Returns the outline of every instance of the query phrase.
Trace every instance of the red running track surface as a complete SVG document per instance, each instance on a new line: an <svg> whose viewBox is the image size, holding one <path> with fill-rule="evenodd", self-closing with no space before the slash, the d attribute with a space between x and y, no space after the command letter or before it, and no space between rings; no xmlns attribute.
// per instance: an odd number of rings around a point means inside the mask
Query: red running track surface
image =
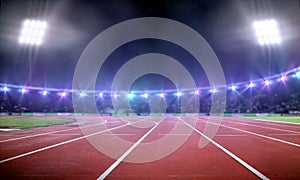
<svg viewBox="0 0 300 180"><path fill-rule="evenodd" d="M147 127L142 128L127 124L116 117L104 117L100 119L93 117L84 117L87 121L81 126L85 135L94 133L89 140L106 143L114 143L111 132L130 144L114 144L110 147L116 159L107 156L94 147L84 136L78 125L73 123L69 124L0 133L0 179L11 179L15 178L30 179L96 179L111 167L111 171L106 174L106 179L238 179L259 179L259 177L215 144L210 143L203 148L199 148L199 140L204 129L207 124L215 125L208 121L208 117L190 118L183 118L185 123L195 124L194 130L187 126L177 117L168 116L154 127L154 123L149 123ZM272 179L300 179L300 125L263 121L257 121L239 118L224 117L221 125L212 140L233 154L266 177ZM188 139L173 152L167 156L152 162L133 163L127 161L136 158L141 150L147 157L154 151L150 149L143 149L143 145L155 142L168 135L173 128L178 124L191 131L191 135L183 134L173 134L171 140L185 138ZM162 117L125 117L129 120L134 119L140 121L152 121L159 122ZM117 164L116 160L135 144L138 140L142 141ZM162 151L169 147L167 143L155 148L157 152ZM105 131L106 128L115 128L110 131ZM113 163L118 165L112 168Z"/></svg>

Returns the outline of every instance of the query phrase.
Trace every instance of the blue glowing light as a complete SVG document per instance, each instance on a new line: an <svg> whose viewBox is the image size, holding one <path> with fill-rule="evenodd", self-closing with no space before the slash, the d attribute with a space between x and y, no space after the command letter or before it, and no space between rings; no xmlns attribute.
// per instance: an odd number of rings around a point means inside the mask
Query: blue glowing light
<svg viewBox="0 0 300 180"><path fill-rule="evenodd" d="M63 93L60 93L61 98L62 97L66 97L67 93L65 92L61 92Z"/></svg>
<svg viewBox="0 0 300 180"><path fill-rule="evenodd" d="M237 86L236 86L233 85L229 88L233 91L237 90Z"/></svg>
<svg viewBox="0 0 300 180"><path fill-rule="evenodd" d="M159 96L163 98L165 95L164 93L160 93Z"/></svg>
<svg viewBox="0 0 300 180"><path fill-rule="evenodd" d="M195 90L194 93L195 95L199 95L199 90Z"/></svg>
<svg viewBox="0 0 300 180"><path fill-rule="evenodd" d="M148 96L148 93L144 93L142 96L142 97L147 98L148 98L149 94Z"/></svg>
<svg viewBox="0 0 300 180"><path fill-rule="evenodd" d="M84 92L80 92L79 96L82 97L86 96L87 94Z"/></svg>
<svg viewBox="0 0 300 180"><path fill-rule="evenodd" d="M128 95L127 93L127 97L130 99L134 97L135 95L133 93L129 93Z"/></svg>
<svg viewBox="0 0 300 180"><path fill-rule="evenodd" d="M282 78L278 79L283 82L287 80L287 77L284 75L280 77Z"/></svg>
<svg viewBox="0 0 300 180"><path fill-rule="evenodd" d="M23 87L21 91L23 94L27 92L28 91L24 88Z"/></svg>
<svg viewBox="0 0 300 180"><path fill-rule="evenodd" d="M299 71L295 73L295 77L298 79L300 79L300 71Z"/></svg>
<svg viewBox="0 0 300 180"><path fill-rule="evenodd" d="M99 94L99 97L103 98L101 97L103 97L103 93L101 91Z"/></svg>
<svg viewBox="0 0 300 180"><path fill-rule="evenodd" d="M178 97L182 96L182 93L181 92L177 92L175 95Z"/></svg>

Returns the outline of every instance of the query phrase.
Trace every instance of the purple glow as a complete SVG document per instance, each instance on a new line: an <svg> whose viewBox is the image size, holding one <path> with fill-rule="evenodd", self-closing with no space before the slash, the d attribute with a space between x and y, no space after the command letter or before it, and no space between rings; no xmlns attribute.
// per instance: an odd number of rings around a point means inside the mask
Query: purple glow
<svg viewBox="0 0 300 180"><path fill-rule="evenodd" d="M99 97L103 98L101 97L103 97L103 93L101 91L99 94Z"/></svg>
<svg viewBox="0 0 300 180"><path fill-rule="evenodd" d="M86 96L86 93L84 92L80 92L79 96L82 97Z"/></svg>
<svg viewBox="0 0 300 180"><path fill-rule="evenodd" d="M194 93L195 95L199 95L199 90L195 90Z"/></svg>
<svg viewBox="0 0 300 180"><path fill-rule="evenodd" d="M176 95L178 97L182 96L182 93L181 92L177 92Z"/></svg>

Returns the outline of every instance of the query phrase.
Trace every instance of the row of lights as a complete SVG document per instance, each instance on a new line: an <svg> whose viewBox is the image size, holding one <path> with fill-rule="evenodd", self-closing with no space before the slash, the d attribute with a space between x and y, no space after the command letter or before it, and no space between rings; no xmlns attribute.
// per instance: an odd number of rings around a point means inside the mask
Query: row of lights
<svg viewBox="0 0 300 180"><path fill-rule="evenodd" d="M259 84L251 81L250 83L246 84L246 88L253 88ZM238 90L241 86L233 85L228 88L228 89L232 91L234 91ZM267 79L263 81L263 85L266 86L270 86L272 83L272 81ZM287 79L287 76L283 75L277 80L284 83ZM62 97L66 97L69 91L63 91L59 93L58 94ZM128 99L130 99L136 96L134 93L128 93L127 95ZM211 93L216 93L219 91L215 88L213 88L208 91ZM87 94L86 92L80 92L79 95L80 97L84 97L88 95ZM300 79L300 71L297 71L294 76L298 79ZM28 90L29 89L23 88L19 91L23 94L25 94ZM44 90L40 93L44 96L48 95L49 92L46 90ZM145 93L141 94L141 97L148 98L150 95L148 93ZM7 92L10 90L7 86L2 87L2 91ZM173 94L176 95L178 97L182 96L184 94L181 92L177 92ZM200 91L199 89L195 90L192 92L196 95L199 95ZM101 92L97 95L101 98L103 98L105 93ZM163 98L164 96L165 98L165 93L159 93L155 95L157 95ZM113 95L112 93L112 97L116 98L120 95L118 93L114 93Z"/></svg>
<svg viewBox="0 0 300 180"><path fill-rule="evenodd" d="M230 85L228 89L232 91L236 91L243 86L249 89L253 88L258 85L262 85L266 87L268 87L275 81L270 79L266 79L266 80L258 82L257 81L253 81L247 84L245 83L238 83L238 85ZM282 75L281 77L277 79L277 81L282 82L283 82L287 81L288 77L286 75ZM62 91L59 93L58 94L62 97L66 97L70 91L66 90L68 91ZM293 76L298 79L300 79L300 72L298 69L294 74ZM29 89L23 88L19 90L22 94L28 93ZM48 95L49 93L49 91L45 90L40 91L40 93L44 96ZM128 93L127 95L128 99L130 99L136 96L134 93ZM6 86L5 86L0 89L1 90L4 92L8 92L10 89ZM218 92L217 88L213 88L208 90L211 93L216 93ZM79 93L80 98L81 97L84 97L88 95L85 91ZM147 98L150 96L148 93L144 93L139 95L142 97ZM199 89L191 91L196 95L198 95L200 94L200 90ZM179 97L183 95L183 93L181 92L177 92L172 94L176 95L175 96ZM154 93L157 95L161 97L165 97L165 93ZM103 98L105 94L103 93L105 92L100 92L98 95L98 97ZM116 98L120 95L118 93L114 93L113 92L112 97Z"/></svg>

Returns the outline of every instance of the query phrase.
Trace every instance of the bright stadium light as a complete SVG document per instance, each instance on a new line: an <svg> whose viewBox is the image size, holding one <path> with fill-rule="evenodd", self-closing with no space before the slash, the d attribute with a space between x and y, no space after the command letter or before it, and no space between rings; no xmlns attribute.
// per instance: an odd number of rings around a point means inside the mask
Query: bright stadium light
<svg viewBox="0 0 300 180"><path fill-rule="evenodd" d="M233 85L229 88L233 91L234 91L238 88L237 87Z"/></svg>
<svg viewBox="0 0 300 180"><path fill-rule="evenodd" d="M252 88L256 85L252 82L250 82L248 86L248 88Z"/></svg>
<svg viewBox="0 0 300 180"><path fill-rule="evenodd" d="M61 98L62 97L66 97L67 93L65 92L61 92L63 93L60 93Z"/></svg>
<svg viewBox="0 0 300 180"><path fill-rule="evenodd" d="M132 93L128 93L127 96L129 99L133 98L135 95Z"/></svg>
<svg viewBox="0 0 300 180"><path fill-rule="evenodd" d="M295 77L298 79L300 79L300 71L299 71L295 73Z"/></svg>
<svg viewBox="0 0 300 180"><path fill-rule="evenodd" d="M164 93L160 93L159 96L163 98L165 95Z"/></svg>
<svg viewBox="0 0 300 180"><path fill-rule="evenodd" d="M47 22L38 20L32 20L28 19L23 22L22 27L20 32L19 41L20 44L41 45L47 26Z"/></svg>
<svg viewBox="0 0 300 180"><path fill-rule="evenodd" d="M147 98L148 98L149 94L148 96L148 93L144 93L142 96L142 97Z"/></svg>
<svg viewBox="0 0 300 180"><path fill-rule="evenodd" d="M269 19L271 20L265 20L255 21L253 22L253 26L256 32L256 35L258 39L259 44L262 45L277 44L281 43L281 39L279 30L278 23L273 19Z"/></svg>
<svg viewBox="0 0 300 180"><path fill-rule="evenodd" d="M42 92L43 96L45 96L49 93L47 92L49 91L45 90L43 91Z"/></svg>
<svg viewBox="0 0 300 180"><path fill-rule="evenodd" d="M178 97L182 96L182 93L181 92L177 92L175 95Z"/></svg>
<svg viewBox="0 0 300 180"><path fill-rule="evenodd" d="M2 88L4 92L8 92L10 90L5 86Z"/></svg>
<svg viewBox="0 0 300 180"><path fill-rule="evenodd" d="M278 79L283 82L285 82L287 79L288 78L284 75L280 77L282 78Z"/></svg>
<svg viewBox="0 0 300 180"><path fill-rule="evenodd" d="M272 83L268 80L265 80L264 82L265 86L268 86Z"/></svg>
<svg viewBox="0 0 300 180"><path fill-rule="evenodd" d="M113 97L116 98L119 96L116 92L114 95L113 93Z"/></svg>
<svg viewBox="0 0 300 180"><path fill-rule="evenodd" d="M212 93L216 93L218 91L216 90L218 89L214 88L209 91Z"/></svg>
<svg viewBox="0 0 300 180"><path fill-rule="evenodd" d="M103 98L101 97L103 97L103 93L101 91L99 94L99 97Z"/></svg>
<svg viewBox="0 0 300 180"><path fill-rule="evenodd" d="M28 91L24 88L21 89L22 94L26 93Z"/></svg>
<svg viewBox="0 0 300 180"><path fill-rule="evenodd" d="M82 97L86 96L86 93L85 92L81 92L80 91L79 96Z"/></svg>

